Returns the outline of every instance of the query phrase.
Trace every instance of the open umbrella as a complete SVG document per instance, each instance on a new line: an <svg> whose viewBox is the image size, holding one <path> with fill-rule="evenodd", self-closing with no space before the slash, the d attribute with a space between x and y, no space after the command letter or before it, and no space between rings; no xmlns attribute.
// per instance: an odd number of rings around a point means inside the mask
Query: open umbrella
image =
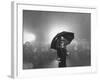
<svg viewBox="0 0 100 80"><path fill-rule="evenodd" d="M63 31L63 32L57 34L53 39L51 43L51 48L53 49L57 49L57 45L56 47L57 43L57 39L58 40L62 37L64 37L67 41L68 39L69 43L74 39L74 33L70 32Z"/></svg>

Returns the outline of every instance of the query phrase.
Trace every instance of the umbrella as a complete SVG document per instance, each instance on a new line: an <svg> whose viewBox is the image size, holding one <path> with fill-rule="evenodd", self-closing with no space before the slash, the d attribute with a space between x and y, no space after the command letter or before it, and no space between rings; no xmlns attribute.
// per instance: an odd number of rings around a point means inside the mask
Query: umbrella
<svg viewBox="0 0 100 80"><path fill-rule="evenodd" d="M57 40L60 40L61 37L64 37L67 41L68 39L69 43L74 39L74 33L70 32L63 31L63 32L57 34L53 39L51 43L51 48L53 49L57 49L56 44L57 46Z"/></svg>

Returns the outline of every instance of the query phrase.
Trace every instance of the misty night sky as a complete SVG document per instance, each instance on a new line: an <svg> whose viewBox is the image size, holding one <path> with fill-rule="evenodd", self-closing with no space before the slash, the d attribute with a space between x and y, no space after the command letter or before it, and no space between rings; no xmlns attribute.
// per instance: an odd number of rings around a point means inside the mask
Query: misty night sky
<svg viewBox="0 0 100 80"><path fill-rule="evenodd" d="M23 26L24 36L25 38L25 33L30 33L35 35L36 37L35 43L45 44L49 44L50 42L50 38L48 37L53 34L54 33L51 32L55 31L56 31L57 27L59 30L59 26L60 28L62 27L66 29L63 31L67 31L75 33L75 38L78 39L82 39L87 40L90 44L90 39L91 33L90 35L91 31L90 33L91 28L90 30L91 24L90 26L91 22L90 23L91 19L91 14L89 13L82 13L66 12L59 12L43 11L35 11L27 10L23 10ZM24 37L24 41L25 43L25 39ZM49 34L51 33L52 33L52 34Z"/></svg>

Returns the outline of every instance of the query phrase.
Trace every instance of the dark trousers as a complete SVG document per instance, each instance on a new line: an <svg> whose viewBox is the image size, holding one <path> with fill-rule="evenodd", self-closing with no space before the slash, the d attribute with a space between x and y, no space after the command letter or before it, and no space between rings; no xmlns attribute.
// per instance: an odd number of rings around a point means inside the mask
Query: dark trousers
<svg viewBox="0 0 100 80"><path fill-rule="evenodd" d="M67 67L66 62L66 57L62 57L64 58L60 58L59 67Z"/></svg>
<svg viewBox="0 0 100 80"><path fill-rule="evenodd" d="M66 55L67 57L66 53L66 49L62 48L58 49L57 52L58 58L60 58L59 65L59 67L67 67L66 62Z"/></svg>

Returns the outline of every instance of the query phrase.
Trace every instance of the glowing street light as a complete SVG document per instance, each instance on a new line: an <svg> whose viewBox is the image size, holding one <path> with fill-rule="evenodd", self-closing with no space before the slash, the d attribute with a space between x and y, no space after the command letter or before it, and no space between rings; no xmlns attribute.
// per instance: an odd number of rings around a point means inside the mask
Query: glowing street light
<svg viewBox="0 0 100 80"><path fill-rule="evenodd" d="M28 41L28 42L35 41L36 37L35 34L26 32L24 32L24 43Z"/></svg>
<svg viewBox="0 0 100 80"><path fill-rule="evenodd" d="M51 42L54 37L54 36L63 31L71 31L68 29L70 28L65 25L57 25L59 26L55 25L57 26L52 27L49 34L49 42Z"/></svg>

